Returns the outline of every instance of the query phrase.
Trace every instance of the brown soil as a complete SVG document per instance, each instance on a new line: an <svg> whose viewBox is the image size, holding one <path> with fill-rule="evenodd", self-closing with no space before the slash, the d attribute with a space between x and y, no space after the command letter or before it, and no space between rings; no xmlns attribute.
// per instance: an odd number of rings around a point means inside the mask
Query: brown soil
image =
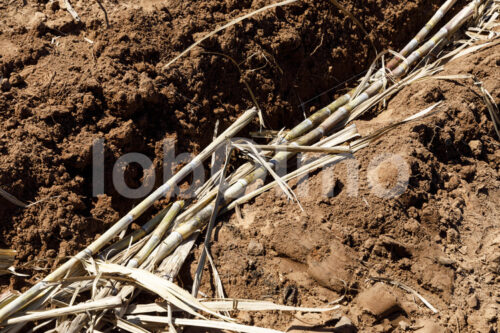
<svg viewBox="0 0 500 333"><path fill-rule="evenodd" d="M368 133L395 120L400 120L425 108L438 100L444 100L444 110L428 119L403 126L356 155L359 165L360 193L355 197L349 195L345 164L336 165L311 176L308 182L301 182L293 188L300 192L300 186L309 186L311 195L300 199L305 211L283 199L279 189L266 193L242 209L243 221L233 217L221 226L213 250L225 288L231 297L271 298L275 301L292 304L326 306L327 302L346 295L342 314L350 318L361 332L392 331L403 320L411 327L419 327L418 318L428 318L452 332L498 332L496 315L500 307L499 278L500 229L498 224L500 209L500 187L498 142L484 104L472 82L428 81L407 87L389 102L387 109L372 119L355 122L362 134ZM367 167L374 158L385 153L398 154L408 163L410 176L408 189L397 199L381 199L373 194L369 185ZM498 59L500 55L498 43L492 47L449 64L443 74L469 73L475 75L498 100L500 92ZM300 320L284 314L260 315L245 318L300 333L311 322L334 326L339 315L332 320L332 314L299 316ZM410 295L395 287L381 293L368 277L383 277L395 280L415 289L441 312L436 315ZM397 163L383 162L374 171L380 182L391 189L397 181ZM257 240L263 246L265 255L253 256L248 254L250 240ZM384 298L394 294L398 298L386 306ZM386 315L376 316L377 310L395 308ZM372 310L364 298L375 299L376 309ZM331 179L330 187L325 187L325 179ZM212 290L207 283L204 291Z"/></svg>
<svg viewBox="0 0 500 333"><path fill-rule="evenodd" d="M253 103L241 80L247 81L264 113L265 123L272 129L292 126L334 97L331 87L338 95L347 84L341 83L368 68L375 54L364 34L328 2L303 1L258 15L213 37L163 72L163 65L201 36L223 23L268 3L261 1L169 1L144 0L132 2L104 1L111 25L107 30L103 13L96 2L72 1L83 22L77 25L58 3L32 2L0 7L0 74L9 81L0 93L0 187L25 202L43 201L23 210L0 198L0 246L19 250L18 263L52 268L61 258L78 252L139 201L122 198L111 185L111 169L117 158L128 152L141 152L154 159L158 185L161 179L163 140L176 138L176 152L196 152L210 142L217 119L223 129ZM389 102L387 110L356 122L363 134L396 119L402 119L442 99L445 110L430 118L400 128L356 155L360 165L359 196L347 196L345 169L341 164L313 175L295 187L323 188L324 172L332 173L331 188L324 193L314 190L301 199L304 212L272 190L242 208L243 220L228 216L218 229L212 252L229 297L264 299L305 306L322 306L344 294L342 312L362 331L391 331L403 320L413 327L433 326L418 319L428 318L451 331L498 331L500 231L498 227L500 190L498 141L478 89L469 81L430 81L409 86ZM378 49L399 49L431 17L441 0L387 1L343 1L363 23ZM500 94L499 44L449 64L446 74L474 74L498 102ZM403 195L395 199L381 199L372 194L367 177L373 177L390 187L397 182L394 164L383 163L371 176L366 171L372 158L386 152L400 154L410 167L410 184ZM278 329L305 327L323 322L322 331L337 323L341 315L329 313L320 316L265 313L242 317L247 322ZM92 143L99 138L106 139L106 170L105 195L92 197ZM369 276L384 276L412 286L440 311L436 316L401 290L367 281ZM47 272L31 270L32 280L19 277L1 278L3 287L22 289ZM127 170L127 183L138 186L146 175L139 167ZM251 240L259 242L265 250L248 252ZM240 63L241 74L228 58L208 52L222 53ZM190 286L188 266L181 282ZM201 291L210 292L209 273ZM375 308L367 299L376 297L382 300ZM191 270L195 269L197 255L189 259Z"/></svg>

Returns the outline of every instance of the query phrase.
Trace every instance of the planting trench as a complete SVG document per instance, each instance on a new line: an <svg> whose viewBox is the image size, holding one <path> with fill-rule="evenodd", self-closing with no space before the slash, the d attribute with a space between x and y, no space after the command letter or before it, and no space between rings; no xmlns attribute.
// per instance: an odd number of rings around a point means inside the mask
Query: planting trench
<svg viewBox="0 0 500 333"><path fill-rule="evenodd" d="M65 257L77 253L140 201L123 198L113 189L111 171L117 158L128 152L141 152L154 160L157 187L162 179L164 139L175 140L175 151L197 153L211 141L217 119L223 130L254 103L242 80L250 85L270 129L290 128L353 84L350 80L368 68L376 53L362 31L328 2L305 1L267 11L212 37L165 71L163 65L201 36L224 22L267 4L260 1L143 2L139 3L105 2L111 25L107 30L100 6L80 1L73 4L84 22L77 25L59 3L32 2L1 8L0 19L4 28L0 34L0 72L9 82L0 93L0 187L25 202L43 201L24 209L1 200L0 247L18 250L17 265L31 277L2 277L3 288L24 289L47 272L33 267L52 269ZM493 286L498 284L497 248L498 232L498 144L479 94L467 84L440 81L408 87L388 104L388 110L358 123L361 132L385 124L390 120L402 119L444 98L447 111L421 123L408 125L359 154L361 182L357 198L347 196L342 166L334 168L330 193L313 192L301 201L305 212L270 191L242 209L243 220L227 214L218 230L212 251L228 295L238 298L270 299L287 304L322 305L346 293L349 306L343 311L361 329L391 330L402 320L418 326L414 319L430 317L424 308L416 307L408 296L394 289L387 289L398 297L388 317L373 316L363 300L363 290L371 290L366 278L373 275L389 277L417 288L443 313L432 321L453 329L453 324L478 330L494 328L497 319L485 320L499 302ZM369 1L345 1L344 5L362 22L377 50L402 48L432 15L442 1ZM383 151L398 152L410 163L410 188L399 199L383 200L373 195L365 180L368 163ZM498 49L497 45L449 66L449 73L474 73L498 101ZM320 322L335 325L338 319L315 316L297 319L283 313L247 315L241 320L280 329ZM92 142L100 137L106 140L104 196L92 196ZM133 187L152 180L139 166L133 165L126 171L127 183ZM181 283L189 287L198 256L195 252L181 274ZM136 229L146 218L165 205L164 199L131 227ZM375 176L390 183L393 176L390 166ZM323 187L321 172L311 177L309 187ZM204 274L201 291L211 291L209 274ZM384 297L390 292L377 286L375 297ZM440 264L438 258L453 257L454 264ZM239 63L241 74L228 57Z"/></svg>
<svg viewBox="0 0 500 333"><path fill-rule="evenodd" d="M161 171L163 139L175 139L175 152L197 152L211 140L217 118L224 128L253 103L242 83L238 71L228 59L202 52L220 52L237 60L264 113L264 121L272 129L295 125L314 109L333 99L333 92L327 93L300 107L302 102L309 100L366 69L375 56L370 44L355 25L330 4L302 2L267 12L208 40L203 46L162 73L161 66L209 29L252 8L260 8L262 3L224 3L215 2L198 2L187 7L184 2L172 3L157 10L110 4L111 29L106 29L100 8L76 2L75 7L83 18L84 26L76 26L66 11L44 3L31 3L24 7L13 7L3 11L2 20L7 28L0 37L5 45L1 66L2 75L12 80L12 88L1 94L2 118L2 158L0 177L4 189L27 203L55 196L59 197L23 210L6 203L1 207L5 222L2 226L3 246L19 248L21 261L67 255L79 249L132 207L134 202L120 196L113 190L110 171L117 158L128 152L141 152L154 159L156 170ZM400 49L433 13L438 2L412 1L403 6L398 2L379 4L375 0L363 6L354 3L348 8L363 21L377 47ZM106 139L105 195L98 198L92 196L91 144L98 138ZM143 174L139 167L131 167L127 174L129 186L139 186ZM90 45L83 37L95 42ZM163 176L158 174L158 185Z"/></svg>

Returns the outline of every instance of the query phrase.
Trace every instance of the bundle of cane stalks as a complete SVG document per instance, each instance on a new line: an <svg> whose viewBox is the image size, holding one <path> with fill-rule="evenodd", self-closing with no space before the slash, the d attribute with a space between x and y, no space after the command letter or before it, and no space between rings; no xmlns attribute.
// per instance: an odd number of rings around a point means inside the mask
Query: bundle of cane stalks
<svg viewBox="0 0 500 333"><path fill-rule="evenodd" d="M395 56L377 70L378 62L387 52L379 55L357 87L319 110L283 135L279 135L266 145L254 145L249 141L231 139L257 117L260 111L254 108L247 111L189 163L92 243L21 295L9 295L8 301L0 302L0 321L5 332L22 332L27 323L32 322L47 331L72 332L104 332L116 328L130 332L170 331L175 332L177 327L193 326L241 332L279 332L272 329L239 324L231 315L238 311L287 311L324 312L339 309L338 300L323 308L305 308L286 306L266 301L226 299L222 285L209 250L212 230L218 216L238 207L263 192L276 187L281 188L291 200L297 200L288 185L288 181L325 165L335 163L360 150L392 129L402 124L420 119L434 112L440 103L435 104L413 116L380 129L365 137L360 137L355 126L348 123L414 81L435 77L446 61L470 51L471 45L492 28L498 16L498 2L474 0L469 2L453 17L439 28L439 24L457 0L447 0L414 38L400 52L390 52ZM204 163L218 150L226 147L226 165L198 189L196 199L192 201L175 200L141 227L118 240L119 235L161 198L166 196L198 166ZM192 290L185 290L175 283L176 277L202 230L206 230L202 254ZM212 268L218 298L214 300L199 298L198 289L206 259ZM286 162L300 152L304 162L295 170L280 176L276 173ZM251 160L238 166L232 174L227 173L231 153L237 149ZM467 22L472 26L467 39L454 44L454 50L446 49L446 45ZM164 301L157 303L140 303L136 297L139 292L155 295ZM252 191L247 191L250 184L255 184ZM429 38L431 31L437 32Z"/></svg>

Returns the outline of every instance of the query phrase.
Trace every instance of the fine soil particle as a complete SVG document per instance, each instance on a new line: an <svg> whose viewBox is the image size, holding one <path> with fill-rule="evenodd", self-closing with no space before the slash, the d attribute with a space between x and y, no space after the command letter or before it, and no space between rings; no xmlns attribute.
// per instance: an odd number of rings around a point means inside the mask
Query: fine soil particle
<svg viewBox="0 0 500 333"><path fill-rule="evenodd" d="M289 128L342 93L376 56L369 38L378 50L402 48L436 11L442 0L382 1L341 1L369 30L369 37L328 1L303 1L266 11L213 36L165 70L164 65L192 43L224 23L269 3L261 1L104 1L110 23L107 29L103 12L96 2L73 1L82 23L75 23L60 1L14 2L0 11L0 187L25 202L38 202L23 210L0 198L0 247L18 250L17 265L31 275L31 279L14 276L1 278L2 287L23 290L67 257L85 247L140 201L121 196L113 185L112 170L118 158L134 151L152 159L151 169L132 164L125 169L125 182L131 187L163 183L163 153L167 150L196 153L211 141L216 121L220 121L219 134L253 103L246 81L264 114L265 124L272 129ZM244 226L238 218L226 215L219 226L212 250L227 295L234 298L268 299L288 305L323 306L344 295L342 311L301 318L333 328L343 316L361 331L400 329L402 320L414 330L447 327L455 331L487 331L496 328L500 263L499 200L499 150L493 127L479 92L470 80L433 80L408 86L388 103L386 112L373 112L355 123L362 134L415 113L442 99L442 110L433 117L398 128L376 143L356 154L360 183L354 190L343 163L310 175L307 182L292 182L294 190L305 194L299 196L304 211L273 190L242 207ZM441 311L435 316L412 296L387 285L383 289L398 299L398 310L374 317L354 300L372 287L369 276L382 276L410 285ZM444 75L469 73L481 81L497 102L500 94L499 48L496 44L447 65ZM241 320L260 326L285 329L298 320L287 313L251 313ZM96 185L105 191L96 195L94 143L104 139L103 180ZM196 269L198 251L186 264L180 284L190 288L189 273ZM373 183L380 184L381 191L405 189L399 197L388 199L375 194ZM371 169L371 162L388 153L400 156L408 169L398 164L401 159L387 158ZM166 203L164 199L132 226L133 230ZM204 274L201 290L209 295L213 290L209 274ZM409 174L408 184L401 183L398 175L404 168ZM249 128L258 129L257 120ZM325 188L326 178L332 186Z"/></svg>

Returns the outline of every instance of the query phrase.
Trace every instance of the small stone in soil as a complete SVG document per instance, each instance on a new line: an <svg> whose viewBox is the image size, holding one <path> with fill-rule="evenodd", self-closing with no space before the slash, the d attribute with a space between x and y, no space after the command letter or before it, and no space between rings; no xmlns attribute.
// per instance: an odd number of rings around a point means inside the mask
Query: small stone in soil
<svg viewBox="0 0 500 333"><path fill-rule="evenodd" d="M254 323L253 317L247 312L242 311L238 316L238 318L241 322L246 324L247 325L253 325Z"/></svg>
<svg viewBox="0 0 500 333"><path fill-rule="evenodd" d="M420 228L420 223L415 219L411 218L403 225L404 230L410 233L414 234L418 232Z"/></svg>
<svg viewBox="0 0 500 333"><path fill-rule="evenodd" d="M251 240L248 245L248 254L255 256L260 256L264 254L264 248L262 244L254 240Z"/></svg>
<svg viewBox="0 0 500 333"><path fill-rule="evenodd" d="M457 262L454 260L447 257L441 256L437 258L437 262L442 265L445 266L452 266Z"/></svg>
<svg viewBox="0 0 500 333"><path fill-rule="evenodd" d="M362 309L378 317L384 317L401 309L399 305L396 297L392 293L385 285L381 283L377 283L372 287L360 293L358 297L358 303Z"/></svg>
<svg viewBox="0 0 500 333"><path fill-rule="evenodd" d="M336 324L333 330L336 333L352 333L356 332L356 328L348 317L342 316L338 322Z"/></svg>
<svg viewBox="0 0 500 333"><path fill-rule="evenodd" d="M469 142L469 146L472 152L476 157L481 155L483 148L481 141L477 140L472 140Z"/></svg>
<svg viewBox="0 0 500 333"><path fill-rule="evenodd" d="M417 323L416 326L421 327L414 332L416 333L444 333L445 331L441 326L437 324L433 321L429 319L425 319L427 320L422 320Z"/></svg>
<svg viewBox="0 0 500 333"><path fill-rule="evenodd" d="M477 309L479 306L479 301L476 295L477 294L473 294L467 298L467 303L468 307L469 307L473 309Z"/></svg>

